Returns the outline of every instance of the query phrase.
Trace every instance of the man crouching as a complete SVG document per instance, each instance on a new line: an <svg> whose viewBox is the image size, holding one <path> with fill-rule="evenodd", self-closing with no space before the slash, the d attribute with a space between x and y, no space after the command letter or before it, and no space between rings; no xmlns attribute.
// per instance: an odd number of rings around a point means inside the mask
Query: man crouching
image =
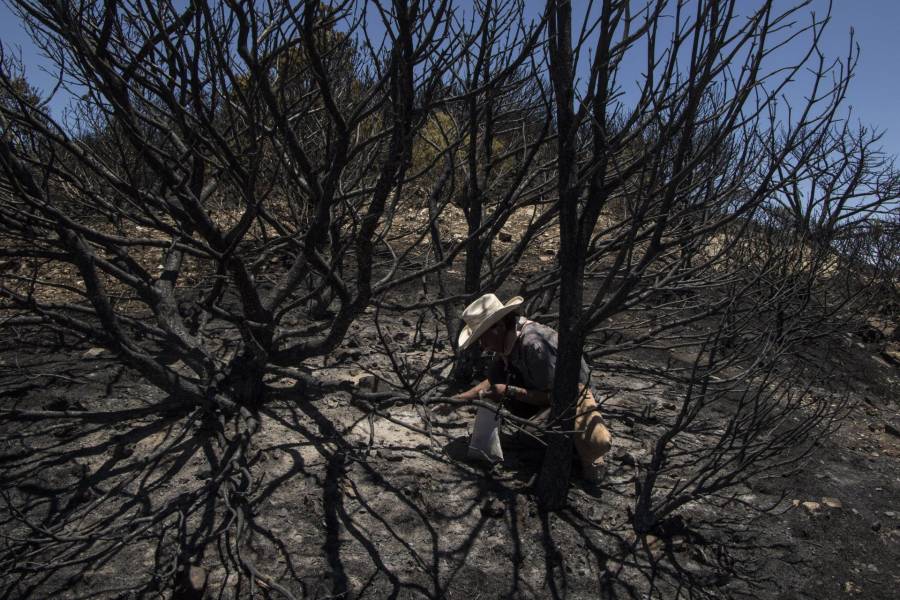
<svg viewBox="0 0 900 600"><path fill-rule="evenodd" d="M477 342L483 350L493 352L494 358L488 369L487 378L469 390L457 395L456 399L471 400L478 398L485 399L501 404L514 414L539 420L548 416L557 358L558 334L551 328L519 315L524 299L516 296L504 304L493 294L486 294L473 302L463 311L462 318L465 324L459 336L459 350L463 351ZM585 479L594 482L600 481L606 473L604 459L611 446L611 435L603 422L590 386L590 372L586 361L582 357L579 381L580 393L574 421L576 433L574 439Z"/></svg>

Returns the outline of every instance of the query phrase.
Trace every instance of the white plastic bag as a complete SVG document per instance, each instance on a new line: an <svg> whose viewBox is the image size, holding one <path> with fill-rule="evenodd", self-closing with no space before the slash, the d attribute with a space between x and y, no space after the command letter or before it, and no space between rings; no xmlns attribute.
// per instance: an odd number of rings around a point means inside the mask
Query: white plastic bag
<svg viewBox="0 0 900 600"><path fill-rule="evenodd" d="M503 454L499 435L500 415L494 410L479 406L476 416L467 454L468 459L482 460L489 462L499 462L503 460Z"/></svg>

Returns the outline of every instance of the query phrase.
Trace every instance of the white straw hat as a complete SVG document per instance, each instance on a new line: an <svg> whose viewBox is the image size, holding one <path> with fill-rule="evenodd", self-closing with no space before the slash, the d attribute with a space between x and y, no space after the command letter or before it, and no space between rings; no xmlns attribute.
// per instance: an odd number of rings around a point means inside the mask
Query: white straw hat
<svg viewBox="0 0 900 600"><path fill-rule="evenodd" d="M495 294L490 293L482 296L466 307L461 316L465 324L458 338L459 349L464 350L473 344L478 338L510 312L516 312L525 300L519 296L514 297L504 304L498 298Z"/></svg>

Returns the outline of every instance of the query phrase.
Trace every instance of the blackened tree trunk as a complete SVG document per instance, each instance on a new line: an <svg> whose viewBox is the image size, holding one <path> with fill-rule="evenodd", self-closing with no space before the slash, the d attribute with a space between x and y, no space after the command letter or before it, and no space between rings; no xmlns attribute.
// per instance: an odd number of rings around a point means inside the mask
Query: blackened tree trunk
<svg viewBox="0 0 900 600"><path fill-rule="evenodd" d="M568 0L547 3L550 14L548 51L558 130L557 152L559 156L558 169L560 243L558 258L560 270L559 349L551 402L551 419L557 429L570 432L575 420L566 411L576 396L581 345L577 329L581 314L583 260L579 260L577 244L578 190L575 185L576 171L576 133L574 119L573 53L571 35L572 7ZM566 503L571 467L572 445L570 436L564 433L551 433L537 484L538 499L542 507L549 510L561 509Z"/></svg>

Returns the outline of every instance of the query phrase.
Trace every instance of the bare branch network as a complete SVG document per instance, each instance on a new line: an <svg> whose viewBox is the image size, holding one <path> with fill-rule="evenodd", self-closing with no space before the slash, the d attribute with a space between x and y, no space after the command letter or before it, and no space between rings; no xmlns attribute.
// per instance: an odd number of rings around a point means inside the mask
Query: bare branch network
<svg viewBox="0 0 900 600"><path fill-rule="evenodd" d="M670 382L680 390L677 417L664 425L637 479L632 526L644 535L686 505L795 462L845 417L850 396L796 350L813 338L841 339L866 309L896 294L899 176L872 129L850 123L841 107L856 61L856 50L836 60L818 49L827 16L807 15L806 3L784 9L764 1L633 2L604 0L577 18L569 1L551 0L529 21L522 0L484 0L462 7L453 2L141 2L70 3L16 0L10 3L59 76L55 93L73 98L64 114L53 114L11 49L3 45L0 79L0 321L6 336L23 344L51 331L69 348L100 347L169 398L147 413L178 422L165 445L139 457L117 486L52 522L33 520L23 497L4 491L4 504L25 533L0 554L3 572L23 575L100 560L167 523L180 547L155 575L160 586L179 586L186 567L207 551L273 593L296 598L296 585L254 563L243 551L253 528L257 482L254 444L273 378L288 375L304 382L296 402L314 403L322 384L307 376L311 362L336 353L355 323L374 323L390 370L379 375L389 392L356 395L354 401L387 418L398 403L422 406L421 431L431 432L431 406L455 403L435 373L455 359L457 378L471 380L479 356L456 352L460 307L487 290L523 294L530 314L559 328L560 344L551 420L540 426L508 418L547 441L536 493L546 509L566 506L579 358L586 352L596 372L628 371ZM135 495L143 477L161 477L158 459L199 434L203 436L210 477L140 512ZM5 419L113 421L119 406L104 412L4 410ZM381 330L383 315L403 315L413 333L401 343ZM621 360L637 348L669 355L666 369ZM408 360L405 345L427 344L425 363Z"/></svg>

